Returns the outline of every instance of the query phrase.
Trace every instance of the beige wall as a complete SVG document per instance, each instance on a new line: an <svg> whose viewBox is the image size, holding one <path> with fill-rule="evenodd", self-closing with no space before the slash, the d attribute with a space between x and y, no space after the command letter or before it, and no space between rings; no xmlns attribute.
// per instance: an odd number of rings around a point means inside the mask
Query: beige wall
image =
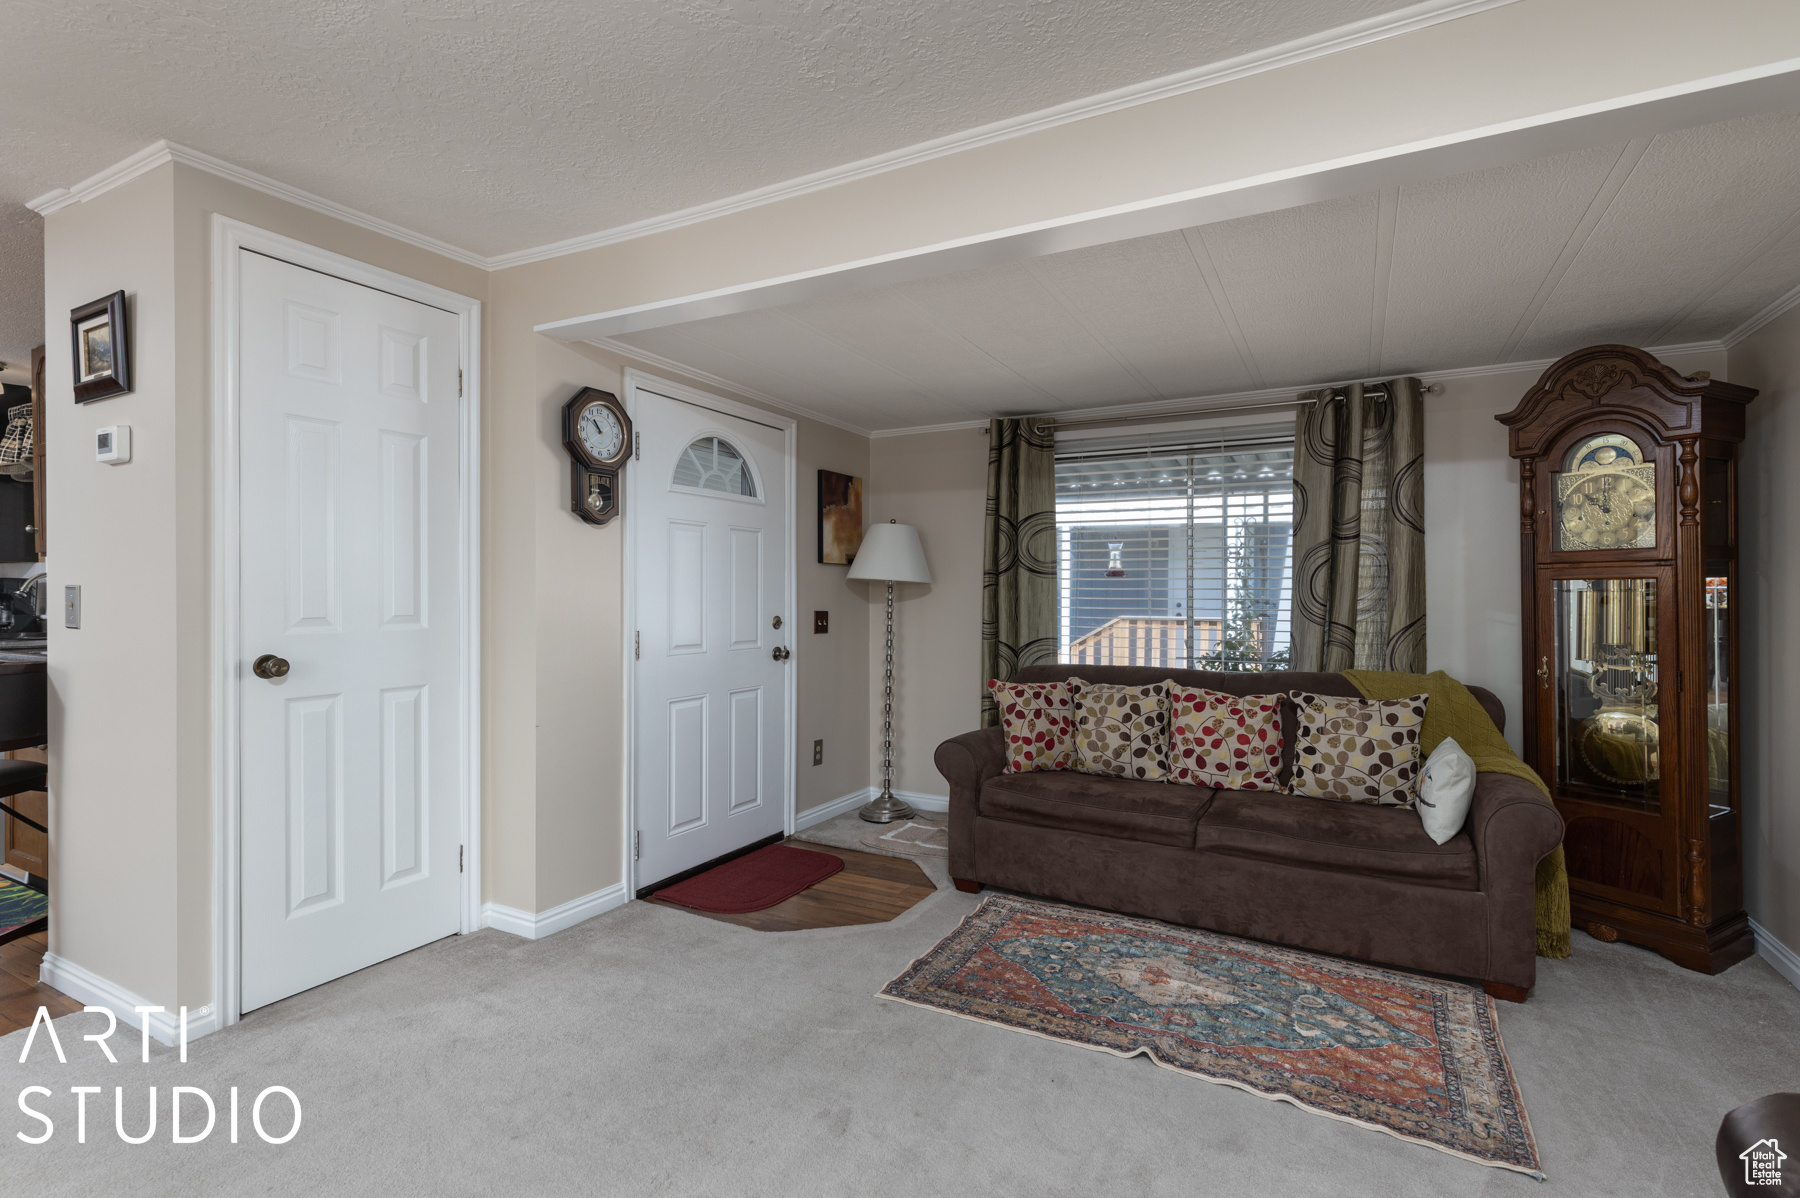
<svg viewBox="0 0 1800 1198"><path fill-rule="evenodd" d="M185 464L177 367L174 167L164 166L94 200L59 212L45 222L47 367L44 441L49 572L58 600L64 584L82 587L82 628L70 631L53 615L49 627L52 952L156 1002L204 1005L211 971L184 977L178 952L185 937L206 933L208 908L183 910L180 863L191 856L193 828L181 815L184 786L195 782L182 750L204 726L206 706L184 710L178 698L184 665L175 630L185 626L184 608L206 602L206 571L190 575L199 530L176 520ZM74 405L66 320L69 310L122 288L127 292L134 392L88 405ZM134 461L117 468L92 461L93 430L114 423L132 425ZM197 846L210 857L209 833Z"/></svg>
<svg viewBox="0 0 1800 1198"><path fill-rule="evenodd" d="M1792 714L1800 705L1800 636L1794 615L1800 606L1800 474L1792 465L1800 453L1800 307L1769 323L1730 350L1731 380L1761 391L1748 407L1748 428L1740 462L1740 641L1741 765L1746 906L1754 921L1791 949L1800 949L1800 805L1796 801Z"/></svg>
<svg viewBox="0 0 1800 1198"><path fill-rule="evenodd" d="M988 443L985 427L873 439L867 516L870 524L894 519L918 528L934 583L896 586L895 715L895 790L947 797L948 790L933 761L938 743L978 727L981 689L980 640L984 520ZM885 583L852 583L868 595L869 649L868 773L871 785L880 784Z"/></svg>
<svg viewBox="0 0 1800 1198"><path fill-rule="evenodd" d="M1521 748L1520 550L1518 528L1518 470L1507 452L1507 430L1493 418L1512 409L1539 378L1539 370L1440 379L1444 391L1426 398L1425 462L1428 664L1465 682L1486 687L1499 695L1507 711L1506 737L1516 750ZM1707 370L1725 378L1725 354L1719 352L1671 356L1667 364L1683 371Z"/></svg>

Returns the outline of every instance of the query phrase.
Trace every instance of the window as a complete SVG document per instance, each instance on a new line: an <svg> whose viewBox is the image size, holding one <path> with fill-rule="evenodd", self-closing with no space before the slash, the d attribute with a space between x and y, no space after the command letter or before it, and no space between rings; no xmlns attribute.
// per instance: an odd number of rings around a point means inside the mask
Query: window
<svg viewBox="0 0 1800 1198"><path fill-rule="evenodd" d="M1293 439L1292 424L1211 432L1059 441L1056 465L1060 661L1070 664L1131 665L1230 670L1282 669L1288 664L1290 631Z"/></svg>
<svg viewBox="0 0 1800 1198"><path fill-rule="evenodd" d="M748 464L732 444L718 436L704 436L691 443L677 461L671 482L675 488L718 493L749 498L757 498L756 486Z"/></svg>

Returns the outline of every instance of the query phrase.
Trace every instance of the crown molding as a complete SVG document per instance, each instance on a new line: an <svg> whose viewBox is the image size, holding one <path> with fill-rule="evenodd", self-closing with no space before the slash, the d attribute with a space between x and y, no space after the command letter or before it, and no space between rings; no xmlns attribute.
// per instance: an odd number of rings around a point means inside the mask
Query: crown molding
<svg viewBox="0 0 1800 1198"><path fill-rule="evenodd" d="M1309 390L1347 386L1354 382L1379 382L1411 373L1425 383L1511 373L1541 373L1559 359L1539 359L1416 372L1390 371L1380 377L1232 392L1134 404L1095 407L1034 414L1048 420L1083 420L1108 417L1131 418L1162 415L1204 416L1210 408L1226 408L1247 403L1283 400ZM1701 352L1721 352L1729 348L1726 341L1714 340L1651 347L1644 351L1660 359ZM873 438L913 435L964 428L985 427L986 421L887 428L866 434Z"/></svg>
<svg viewBox="0 0 1800 1198"><path fill-rule="evenodd" d="M491 269L488 259L470 251L284 183L173 142L160 140L69 188L53 190L28 202L26 206L43 217L76 203L87 202L169 162L180 163L293 204L483 270Z"/></svg>
<svg viewBox="0 0 1800 1198"><path fill-rule="evenodd" d="M989 421L984 419L898 428L874 430L867 434L872 439L900 436L978 429L986 429L989 425Z"/></svg>
<svg viewBox="0 0 1800 1198"><path fill-rule="evenodd" d="M646 350L607 337L593 337L582 342L623 358L649 366L666 373L674 373L714 389L753 400L778 412L819 422L862 437L876 436L869 430L823 414L790 401Z"/></svg>
<svg viewBox="0 0 1800 1198"><path fill-rule="evenodd" d="M1721 338L1721 345L1729 350L1795 306L1800 303L1800 286L1796 286Z"/></svg>
<svg viewBox="0 0 1800 1198"><path fill-rule="evenodd" d="M496 255L486 260L489 269L498 270L558 257L671 230L823 190L920 163L1308 61L1506 5L1515 0L1426 0L1407 8L1369 18L1250 53L1006 119L672 212L528 249Z"/></svg>

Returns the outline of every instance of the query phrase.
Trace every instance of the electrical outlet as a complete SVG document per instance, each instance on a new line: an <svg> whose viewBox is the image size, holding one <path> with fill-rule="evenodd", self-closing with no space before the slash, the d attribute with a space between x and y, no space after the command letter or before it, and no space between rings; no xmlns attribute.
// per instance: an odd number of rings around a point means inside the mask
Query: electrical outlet
<svg viewBox="0 0 1800 1198"><path fill-rule="evenodd" d="M823 740L819 739L814 741L813 750L813 765L818 766L822 764L823 756Z"/></svg>
<svg viewBox="0 0 1800 1198"><path fill-rule="evenodd" d="M814 616L813 630L815 634L823 634L829 632L829 611L815 611Z"/></svg>

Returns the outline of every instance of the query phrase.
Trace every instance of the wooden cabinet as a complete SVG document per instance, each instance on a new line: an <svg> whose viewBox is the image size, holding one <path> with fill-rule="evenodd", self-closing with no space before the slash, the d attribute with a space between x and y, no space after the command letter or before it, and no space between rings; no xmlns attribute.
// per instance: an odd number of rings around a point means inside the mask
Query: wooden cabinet
<svg viewBox="0 0 1800 1198"><path fill-rule="evenodd" d="M1501 416L1520 470L1526 759L1549 785L1563 818L1574 922L1602 939L1623 938L1652 947L1687 968L1714 974L1754 950L1742 896L1735 607L1738 595L1737 460L1751 389L1702 378L1685 378L1639 349L1604 344L1572 353L1549 368L1513 411Z"/></svg>

